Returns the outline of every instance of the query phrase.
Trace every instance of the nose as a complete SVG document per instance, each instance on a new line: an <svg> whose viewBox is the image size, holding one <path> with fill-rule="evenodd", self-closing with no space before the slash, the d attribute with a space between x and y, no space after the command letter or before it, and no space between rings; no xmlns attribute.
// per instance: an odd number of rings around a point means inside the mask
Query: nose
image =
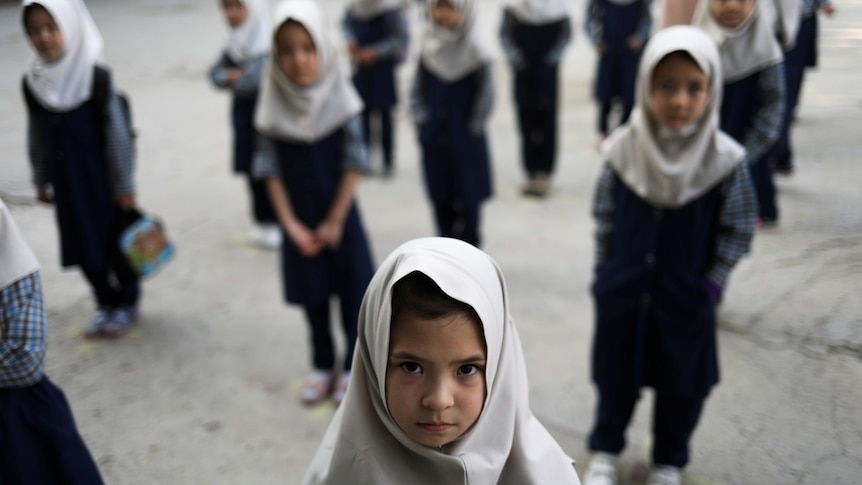
<svg viewBox="0 0 862 485"><path fill-rule="evenodd" d="M443 379L439 379L430 383L423 396L422 401L422 405L435 411L444 410L454 405L454 395L451 389L450 384Z"/></svg>

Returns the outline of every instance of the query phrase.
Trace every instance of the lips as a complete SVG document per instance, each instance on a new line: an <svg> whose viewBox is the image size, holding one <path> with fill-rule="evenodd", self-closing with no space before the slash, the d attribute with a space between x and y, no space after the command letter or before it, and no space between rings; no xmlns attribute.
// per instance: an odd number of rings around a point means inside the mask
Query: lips
<svg viewBox="0 0 862 485"><path fill-rule="evenodd" d="M427 431L437 433L446 431L455 426L451 423L437 422L430 422L428 423L417 423L419 427Z"/></svg>

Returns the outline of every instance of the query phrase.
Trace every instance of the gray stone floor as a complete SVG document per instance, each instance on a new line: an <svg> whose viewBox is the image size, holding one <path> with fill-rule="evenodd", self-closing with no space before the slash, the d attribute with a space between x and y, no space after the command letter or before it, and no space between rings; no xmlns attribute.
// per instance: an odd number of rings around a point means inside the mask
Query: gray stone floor
<svg viewBox="0 0 862 485"><path fill-rule="evenodd" d="M228 96L211 89L205 75L227 33L216 2L204 0L89 0L89 5L106 41L106 56L121 87L130 93L139 137L138 177L141 206L163 217L179 249L175 262L146 284L141 326L128 337L114 342L88 342L80 335L93 307L81 275L59 269L56 229L51 209L33 203L25 147L25 116L18 86L29 52L22 34L16 2L0 2L0 190L41 261L51 328L47 372L67 393L80 427L109 484L270 484L299 482L332 413L333 406L301 407L295 392L309 365L305 325L301 312L281 303L277 255L245 245L249 219L244 182L229 173ZM686 475L686 484L858 484L862 482L862 309L857 292L862 284L861 164L862 66L856 57L862 46L862 1L839 2L836 18L821 21L821 68L809 73L795 130L798 171L780 181L781 226L757 234L752 254L734 271L720 315L722 381L710 398L693 441L693 458ZM509 73L502 59L497 61L497 105L489 126L497 196L484 208L485 249L501 264L510 285L512 307L525 345L534 411L582 467L588 458L583 444L591 422L595 397L589 378L588 356L592 329L592 307L588 292L592 253L590 198L601 161L595 152L594 115L589 89L595 60L580 26L584 3L573 1L578 33L563 62L560 165L550 199L540 202L519 197L521 178ZM421 184L414 133L403 105L398 109L397 173L394 179L364 178L358 196L377 262L403 241L432 233L430 213ZM646 394L630 429L624 467L635 470L648 456L650 396ZM482 0L482 17L494 46L501 1ZM414 56L400 72L403 93L413 74ZM322 1L329 12L341 12L343 2Z"/></svg>

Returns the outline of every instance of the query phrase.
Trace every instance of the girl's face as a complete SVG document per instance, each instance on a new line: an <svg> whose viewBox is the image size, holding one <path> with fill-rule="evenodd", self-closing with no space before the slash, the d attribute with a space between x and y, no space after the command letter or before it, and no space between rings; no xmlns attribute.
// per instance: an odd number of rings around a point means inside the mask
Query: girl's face
<svg viewBox="0 0 862 485"><path fill-rule="evenodd" d="M454 4L446 0L440 0L433 4L430 11L430 15L433 22L443 28L451 30L455 29L460 23L463 16L461 10L457 8Z"/></svg>
<svg viewBox="0 0 862 485"><path fill-rule="evenodd" d="M480 324L472 315L457 313L432 320L428 320L406 313L395 317L391 329L388 360L385 382L387 406L395 422L412 440L426 446L437 448L456 440L472 427L481 414L486 395L485 369L486 363L486 348Z"/></svg>
<svg viewBox="0 0 862 485"><path fill-rule="evenodd" d="M64 50L64 43L62 33L58 25L48 11L43 6L35 5L26 10L24 22L27 36L41 58L49 62L56 61L62 57Z"/></svg>
<svg viewBox="0 0 862 485"><path fill-rule="evenodd" d="M721 25L728 28L737 28L749 15L753 8L755 0L711 0L710 8L713 18Z"/></svg>
<svg viewBox="0 0 862 485"><path fill-rule="evenodd" d="M223 5L225 14L230 27L235 29L244 23L248 17L249 14L248 9L244 3L240 0L223 0Z"/></svg>
<svg viewBox="0 0 862 485"><path fill-rule="evenodd" d="M710 79L693 60L682 54L671 54L662 59L658 64L653 72L650 93L652 115L660 124L672 129L678 130L700 119L703 115L709 100Z"/></svg>
<svg viewBox="0 0 862 485"><path fill-rule="evenodd" d="M279 67L290 81L299 86L308 86L314 83L318 76L320 67L318 54L314 43L308 31L300 23L288 21L278 29L275 40L276 46L277 63Z"/></svg>

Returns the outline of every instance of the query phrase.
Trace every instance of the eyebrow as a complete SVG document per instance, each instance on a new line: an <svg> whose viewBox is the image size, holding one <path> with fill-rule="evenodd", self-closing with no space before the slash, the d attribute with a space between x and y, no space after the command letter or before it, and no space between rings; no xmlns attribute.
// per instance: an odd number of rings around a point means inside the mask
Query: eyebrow
<svg viewBox="0 0 862 485"><path fill-rule="evenodd" d="M421 362L425 362L426 360L412 353L404 351L399 351L393 352L389 355L389 359L406 360ZM486 357L481 354L475 354L452 362L455 364L462 364L484 362L486 361Z"/></svg>

